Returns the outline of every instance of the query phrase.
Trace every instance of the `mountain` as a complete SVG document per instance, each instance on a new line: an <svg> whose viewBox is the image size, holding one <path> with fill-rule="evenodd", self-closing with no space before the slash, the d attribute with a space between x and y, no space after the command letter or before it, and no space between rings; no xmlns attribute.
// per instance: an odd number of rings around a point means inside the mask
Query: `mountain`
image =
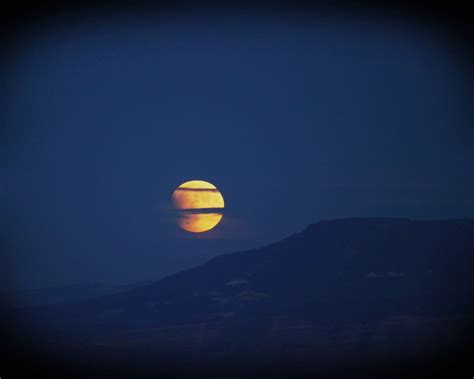
<svg viewBox="0 0 474 379"><path fill-rule="evenodd" d="M18 317L31 329L33 324L42 343L83 354L94 356L122 357L124 361L150 362L166 358L167 362L188 362L225 365L237 361L258 366L264 362L273 367L290 364L305 367L367 367L384 362L393 366L431 360L441 356L463 356L465 346L472 346L472 328L474 317L474 219L424 221L384 218L355 218L319 222L311 225L301 232L268 246L252 250L219 256L200 266L124 292L79 302L38 307Z"/></svg>
<svg viewBox="0 0 474 379"><path fill-rule="evenodd" d="M135 283L120 285L109 285L101 283L89 283L48 287L44 288L32 289L4 292L1 293L1 298L6 300L10 306L17 307L27 307L54 304L54 303L75 302L111 294L121 292L143 285L148 284L148 282Z"/></svg>

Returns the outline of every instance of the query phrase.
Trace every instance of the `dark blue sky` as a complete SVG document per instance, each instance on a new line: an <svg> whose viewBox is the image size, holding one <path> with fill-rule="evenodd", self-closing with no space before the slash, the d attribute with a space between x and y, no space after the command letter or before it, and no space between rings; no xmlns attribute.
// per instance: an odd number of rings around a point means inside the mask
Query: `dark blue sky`
<svg viewBox="0 0 474 379"><path fill-rule="evenodd" d="M1 201L8 218L9 247L2 279L24 288L83 282L125 283L157 278L202 262L215 255L267 244L303 229L307 224L321 219L358 216L396 216L420 218L445 218L474 216L473 142L465 127L472 119L472 95L467 87L463 58L444 36L424 26L382 19L360 19L339 15L315 15L311 17L195 13L161 17L137 15L69 19L60 24L43 25L19 38L2 76L8 95L6 119L13 135L3 148ZM174 225L169 212L171 194L177 185L191 179L209 180L222 191L227 206L223 221L216 230L201 236L187 235Z"/></svg>

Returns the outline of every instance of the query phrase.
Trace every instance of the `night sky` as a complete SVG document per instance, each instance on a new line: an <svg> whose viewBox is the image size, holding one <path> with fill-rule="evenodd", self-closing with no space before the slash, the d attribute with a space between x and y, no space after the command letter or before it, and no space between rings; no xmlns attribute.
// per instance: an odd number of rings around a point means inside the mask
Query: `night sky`
<svg viewBox="0 0 474 379"><path fill-rule="evenodd" d="M141 14L78 17L38 26L18 38L0 75L8 97L5 118L10 131L8 143L2 145L0 204L6 219L4 233L7 237L6 266L1 268L1 281L23 289L89 282L124 283L154 279L197 265L217 255L265 245L288 236L321 219L361 216L428 218L472 217L474 213L474 139L466 125L472 122L472 89L468 88L463 55L445 35L425 25L394 20L336 14L314 14L310 17L279 14L197 12L171 15ZM187 234L176 226L171 209L171 194L180 183L194 179L206 180L217 186L227 202L223 220L216 229L201 235Z"/></svg>

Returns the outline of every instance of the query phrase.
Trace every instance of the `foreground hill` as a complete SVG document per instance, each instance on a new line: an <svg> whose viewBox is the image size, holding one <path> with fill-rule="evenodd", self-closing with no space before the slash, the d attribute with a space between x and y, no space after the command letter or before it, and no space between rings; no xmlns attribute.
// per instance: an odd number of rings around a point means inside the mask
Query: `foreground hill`
<svg viewBox="0 0 474 379"><path fill-rule="evenodd" d="M373 218L369 219L346 219L314 223L302 232L268 246L248 251L219 256L200 266L125 292L73 304L59 304L35 309L25 320L42 331L41 340L53 346L91 352L142 360L157 356L184 361L201 361L227 362L230 358L256 362L271 361L309 363L329 366L362 365L386 361L393 363L432 358L444 352L463 349L470 343L474 310L474 220L413 221L408 219Z"/></svg>

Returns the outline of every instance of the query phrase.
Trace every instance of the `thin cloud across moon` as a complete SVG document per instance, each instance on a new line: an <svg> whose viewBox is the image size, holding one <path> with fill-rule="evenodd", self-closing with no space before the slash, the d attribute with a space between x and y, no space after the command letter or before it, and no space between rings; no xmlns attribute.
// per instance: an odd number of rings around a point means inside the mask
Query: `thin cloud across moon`
<svg viewBox="0 0 474 379"><path fill-rule="evenodd" d="M224 200L222 195L218 189L212 184L208 182L200 180L193 180L183 183L177 187L172 196L172 201L174 206L179 212L179 216L177 222L179 227L186 231L194 233L200 233L208 231L214 228L221 220L223 216L224 204Z"/></svg>

